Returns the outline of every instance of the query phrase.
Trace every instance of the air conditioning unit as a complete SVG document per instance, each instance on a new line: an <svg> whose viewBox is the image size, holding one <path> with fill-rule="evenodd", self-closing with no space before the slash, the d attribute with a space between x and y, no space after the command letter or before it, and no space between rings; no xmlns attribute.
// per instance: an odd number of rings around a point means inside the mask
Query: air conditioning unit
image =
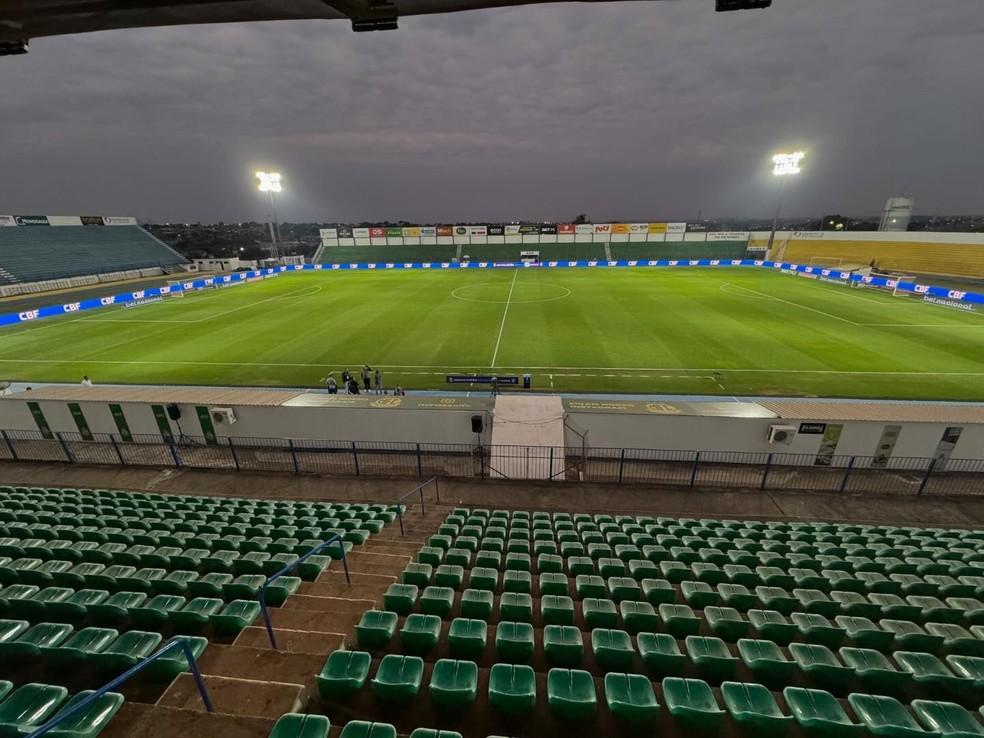
<svg viewBox="0 0 984 738"><path fill-rule="evenodd" d="M231 408L210 408L210 414L214 423L230 425L236 423L237 419L233 409Z"/></svg>
<svg viewBox="0 0 984 738"><path fill-rule="evenodd" d="M796 426L784 425L772 425L769 427L768 440L769 444L775 444L790 445L798 430Z"/></svg>

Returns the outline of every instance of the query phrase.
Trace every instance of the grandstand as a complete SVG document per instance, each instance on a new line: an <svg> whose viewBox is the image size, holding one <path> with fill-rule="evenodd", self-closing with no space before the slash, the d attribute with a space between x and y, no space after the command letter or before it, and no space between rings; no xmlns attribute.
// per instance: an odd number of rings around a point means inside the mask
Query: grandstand
<svg viewBox="0 0 984 738"><path fill-rule="evenodd" d="M0 285L39 282L66 278L154 268L164 269L186 263L187 260L168 246L134 223L133 225L95 226L28 226L0 228Z"/></svg>

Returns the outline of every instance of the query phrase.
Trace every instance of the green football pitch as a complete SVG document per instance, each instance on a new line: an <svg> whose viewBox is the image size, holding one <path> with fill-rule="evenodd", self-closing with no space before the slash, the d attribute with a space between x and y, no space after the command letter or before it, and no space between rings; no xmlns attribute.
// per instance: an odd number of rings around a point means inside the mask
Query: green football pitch
<svg viewBox="0 0 984 738"><path fill-rule="evenodd" d="M381 368L386 387L443 388L447 372L531 373L538 390L741 395L797 395L984 400L984 315L964 313L915 300L752 269L533 269L479 271L349 272L287 274L258 283L208 291L129 309L119 306L0 330L0 376L26 381L77 381L85 373L100 382L281 386L314 386L331 371L355 370L365 363Z"/></svg>

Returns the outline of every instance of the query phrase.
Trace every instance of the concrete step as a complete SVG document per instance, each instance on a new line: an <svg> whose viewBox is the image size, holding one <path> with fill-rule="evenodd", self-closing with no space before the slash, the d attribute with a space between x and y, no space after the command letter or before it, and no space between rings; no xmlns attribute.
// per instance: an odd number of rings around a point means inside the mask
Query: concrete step
<svg viewBox="0 0 984 738"><path fill-rule="evenodd" d="M398 555L355 551L346 558L350 572L357 573L397 576L412 559L411 555ZM327 571L336 572L343 571L341 560L333 560Z"/></svg>
<svg viewBox="0 0 984 738"><path fill-rule="evenodd" d="M287 712L297 711L302 705L303 684L265 681L219 676L202 676L216 712L224 714L275 719ZM179 675L161 697L156 705L191 710L205 711L204 706L192 675L186 672Z"/></svg>
<svg viewBox="0 0 984 738"><path fill-rule="evenodd" d="M411 556L415 555L421 546L426 545L426 542L413 542L407 543L395 539L391 541L375 541L371 548L367 545L362 548L367 552L397 555L407 555Z"/></svg>
<svg viewBox="0 0 984 738"><path fill-rule="evenodd" d="M209 714L194 710L143 704L127 701L107 727L100 734L101 738L159 738L163 736L180 736L184 738L267 738L275 723L274 719L215 713Z"/></svg>
<svg viewBox="0 0 984 738"><path fill-rule="evenodd" d="M336 611L323 611L285 608L270 610L271 621L274 628L336 634L349 634L359 621L364 610L352 611L348 610Z"/></svg>
<svg viewBox="0 0 984 738"><path fill-rule="evenodd" d="M314 674L320 671L325 659L325 655L278 651L269 648L251 647L240 645L229 645L210 644L198 662L201 672L206 675L306 685Z"/></svg>
<svg viewBox="0 0 984 738"><path fill-rule="evenodd" d="M279 628L273 628L278 647L282 652L318 655L323 658L329 653L342 647L347 636L342 633L337 633ZM268 635L264 627L248 627L239 634L233 645L247 647L269 649L270 647Z"/></svg>
<svg viewBox="0 0 984 738"><path fill-rule="evenodd" d="M353 584L348 584L342 573L330 572L331 576L327 577L322 575L317 582L307 582L302 584L297 595L307 595L321 597L337 597L366 600L370 600L378 604L382 602L382 595L391 584L397 581L397 577L378 575L360 575L360 580L353 580Z"/></svg>
<svg viewBox="0 0 984 738"><path fill-rule="evenodd" d="M297 594L290 597L281 609L294 610L309 610L319 612L327 612L336 613L340 612L351 613L361 613L374 607L375 601L367 599L355 599L336 597L329 597ZM261 620L254 624L261 625Z"/></svg>

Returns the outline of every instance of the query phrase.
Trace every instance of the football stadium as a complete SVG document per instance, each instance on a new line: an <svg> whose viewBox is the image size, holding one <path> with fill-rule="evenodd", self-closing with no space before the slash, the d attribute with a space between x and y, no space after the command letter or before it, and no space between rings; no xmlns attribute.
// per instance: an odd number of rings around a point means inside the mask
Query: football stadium
<svg viewBox="0 0 984 738"><path fill-rule="evenodd" d="M972 738L984 735L984 238L971 218L941 217L915 228L910 197L889 199L878 227L850 227L847 218L757 221L669 220L467 220L292 223L277 216L280 174L256 172L270 222L155 224L126 215L0 215L0 738L709 738ZM59 2L0 4L0 56L24 57L32 38L150 26L266 20L349 20L354 31L396 30L402 17L526 3L359 0L312 2ZM770 0L716 0L716 11L775 11ZM776 154L770 177L796 174L803 153ZM222 25L215 43L246 32ZM105 91L84 84L102 109Z"/></svg>

